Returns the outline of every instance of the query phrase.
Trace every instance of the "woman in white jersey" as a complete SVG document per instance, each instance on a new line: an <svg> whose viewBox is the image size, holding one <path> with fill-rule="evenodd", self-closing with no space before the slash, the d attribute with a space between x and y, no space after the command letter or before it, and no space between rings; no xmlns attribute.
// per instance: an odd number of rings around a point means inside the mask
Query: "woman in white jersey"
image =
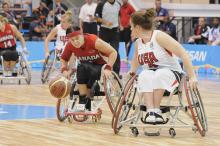
<svg viewBox="0 0 220 146"><path fill-rule="evenodd" d="M49 50L48 45L51 40L56 36L55 48L60 54L63 48L64 50L64 48L66 44L67 40L66 33L67 35L67 30L71 28L72 22L72 13L71 11L67 11L64 15L62 15L61 19L61 23L56 26L56 27L51 30L51 32L50 32L45 40L45 59L48 55L49 57Z"/></svg>
<svg viewBox="0 0 220 146"><path fill-rule="evenodd" d="M138 91L140 95L144 98L147 109L146 111L146 115L144 118L144 122L152 124L159 123L163 123L164 121L163 117L161 116L160 105L161 100L165 91L166 90L172 92L179 85L180 75L182 70L175 56L181 57L185 68L189 77L189 81L192 88L195 88L197 85L197 79L195 74L193 70L192 64L184 48L175 40L164 32L158 30L154 30L153 25L154 15L154 9L147 9L149 10L135 12L131 17L131 23L132 37L137 39L135 42L135 52L133 60L132 59L130 74L134 74L136 71L139 65L141 65L143 69L138 78Z"/></svg>

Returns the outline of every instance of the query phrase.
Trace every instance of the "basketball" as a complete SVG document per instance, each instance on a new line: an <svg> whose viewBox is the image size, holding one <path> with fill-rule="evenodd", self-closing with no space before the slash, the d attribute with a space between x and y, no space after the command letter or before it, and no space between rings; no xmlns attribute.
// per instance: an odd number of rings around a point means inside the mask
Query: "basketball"
<svg viewBox="0 0 220 146"><path fill-rule="evenodd" d="M69 95L71 88L71 84L69 80L64 77L58 76L60 77L57 77L53 79L49 82L49 89L52 96L58 98L64 98Z"/></svg>

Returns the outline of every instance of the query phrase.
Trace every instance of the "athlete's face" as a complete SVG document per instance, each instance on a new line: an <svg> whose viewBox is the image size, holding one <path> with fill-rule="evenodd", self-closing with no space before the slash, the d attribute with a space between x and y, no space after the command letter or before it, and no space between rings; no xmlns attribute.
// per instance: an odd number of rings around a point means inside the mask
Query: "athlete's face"
<svg viewBox="0 0 220 146"><path fill-rule="evenodd" d="M84 43L84 39L83 35L79 35L75 36L71 38L70 39L71 44L76 48L80 48Z"/></svg>
<svg viewBox="0 0 220 146"><path fill-rule="evenodd" d="M71 27L71 25L67 20L65 17L61 19L61 24L62 28L66 30Z"/></svg>

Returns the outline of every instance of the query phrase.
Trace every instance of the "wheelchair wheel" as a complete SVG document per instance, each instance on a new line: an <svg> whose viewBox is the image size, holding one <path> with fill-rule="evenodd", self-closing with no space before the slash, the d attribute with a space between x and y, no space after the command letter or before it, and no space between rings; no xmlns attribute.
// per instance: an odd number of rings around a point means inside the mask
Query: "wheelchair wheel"
<svg viewBox="0 0 220 146"><path fill-rule="evenodd" d="M55 64L56 59L56 55L55 50L51 50L50 53L50 55L46 58L44 63L43 66L41 76L41 80L43 84L46 83L51 72L54 64Z"/></svg>
<svg viewBox="0 0 220 146"><path fill-rule="evenodd" d="M198 88L197 88L194 90L190 88L188 83L185 79L184 86L186 95L189 106L189 107L192 117L194 124L199 132L201 136L205 136L205 135L208 130L207 120L205 110L203 104Z"/></svg>
<svg viewBox="0 0 220 146"><path fill-rule="evenodd" d="M56 113L57 119L61 122L63 122L67 117L65 113L67 112L68 108L69 98L65 98L61 99L58 99L56 107Z"/></svg>
<svg viewBox="0 0 220 146"><path fill-rule="evenodd" d="M134 83L137 78L137 76L135 75L127 82L122 93L122 95L121 99L117 108L117 111L114 118L114 115L112 120L113 124L113 129L115 134L117 134L122 127L124 125L120 124L120 123L126 120L132 108L135 110L134 99L136 95L137 90L134 84Z"/></svg>
<svg viewBox="0 0 220 146"><path fill-rule="evenodd" d="M122 90L122 86L120 80L117 75L116 73L112 72L112 77L108 79L104 76L104 89L107 102L112 113L114 115L116 111L116 109L120 101Z"/></svg>
<svg viewBox="0 0 220 146"><path fill-rule="evenodd" d="M29 84L30 84L31 80L31 70L28 64L27 59L26 59L24 54L22 52L21 54L21 58L20 62L21 70L21 75L25 76L26 83Z"/></svg>
<svg viewBox="0 0 220 146"><path fill-rule="evenodd" d="M74 81L72 85L69 99L74 102L69 103L72 105L70 105L71 107L69 108L73 109L76 104L78 103L79 97L79 92L77 88L77 81ZM83 122L87 120L88 118L88 116L84 115L72 115L72 117L75 121L79 122Z"/></svg>

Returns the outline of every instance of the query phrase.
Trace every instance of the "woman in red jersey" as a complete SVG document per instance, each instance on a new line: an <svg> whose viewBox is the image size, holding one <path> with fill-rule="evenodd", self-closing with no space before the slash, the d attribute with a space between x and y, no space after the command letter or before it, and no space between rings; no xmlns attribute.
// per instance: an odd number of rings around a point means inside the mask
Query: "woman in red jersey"
<svg viewBox="0 0 220 146"><path fill-rule="evenodd" d="M14 25L8 23L6 18L2 16L0 16L0 56L3 56L4 62L3 61L4 66L5 76L11 76L13 70L17 60L18 60L18 53L16 50L16 38L18 38L20 40L22 47L25 52L27 52L25 41L22 35L17 29Z"/></svg>
<svg viewBox="0 0 220 146"><path fill-rule="evenodd" d="M89 96L90 96L90 90L95 81L100 79L102 67L104 69L103 73L107 78L111 73L112 67L117 57L117 53L114 48L113 48L107 43L102 40L95 35L91 34L81 34L80 31L76 31L74 32L73 32L68 35L69 41L67 44L61 57L62 66L61 67L61 71L64 75L65 76L69 78L71 74L72 71L67 68L67 64L72 54L79 60L79 64L77 67L77 81L79 89L79 104L83 104L87 110L91 110L91 100ZM104 55L107 59L107 62L104 58Z"/></svg>

